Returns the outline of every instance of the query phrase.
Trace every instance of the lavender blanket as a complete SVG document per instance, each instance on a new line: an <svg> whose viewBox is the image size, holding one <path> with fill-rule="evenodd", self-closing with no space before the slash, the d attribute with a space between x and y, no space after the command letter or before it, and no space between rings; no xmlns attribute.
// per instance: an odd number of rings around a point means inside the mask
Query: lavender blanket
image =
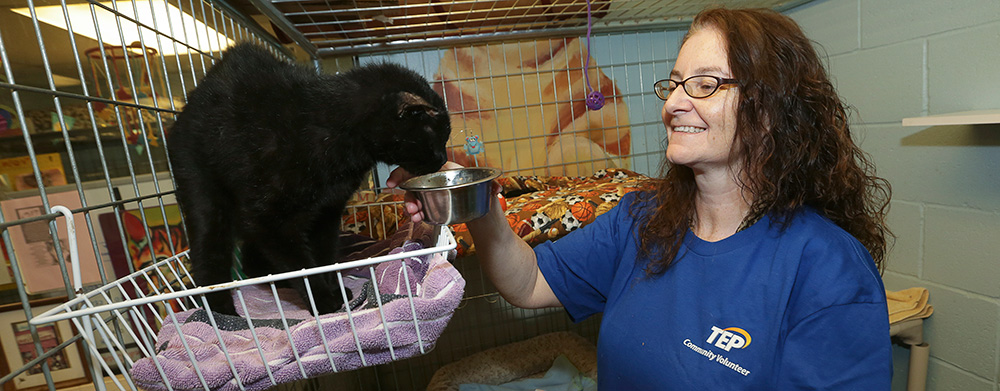
<svg viewBox="0 0 1000 391"><path fill-rule="evenodd" d="M372 284L370 268L366 267L344 273L345 284L356 296L350 303L351 315L357 335L356 342L346 311L312 317L308 305L291 289L278 289L281 306L288 321L289 337L280 319L273 295L267 285L240 288L262 349L257 349L246 318L214 314L220 333L237 376L233 372L204 310L197 309L175 314L183 337L195 356L194 364L190 359L174 324L168 321L163 324L156 341L156 358L165 376L161 375L152 358L144 358L136 362L130 373L137 386L149 390L167 390L164 376L174 390L193 390L206 388L198 376L199 371L210 390L240 390L240 383L247 390L262 390L277 384L334 372L351 370L413 356L429 351L447 324L463 296L465 281L442 253L375 264L376 284ZM420 242L407 240L402 246L392 249L391 254L421 248ZM404 271L409 279L412 301L408 298ZM380 314L376 297L381 298L382 310ZM324 347L321 329L328 343ZM261 351L266 360L266 368L261 359ZM243 315L238 300L237 309ZM299 358L295 358L293 346Z"/></svg>

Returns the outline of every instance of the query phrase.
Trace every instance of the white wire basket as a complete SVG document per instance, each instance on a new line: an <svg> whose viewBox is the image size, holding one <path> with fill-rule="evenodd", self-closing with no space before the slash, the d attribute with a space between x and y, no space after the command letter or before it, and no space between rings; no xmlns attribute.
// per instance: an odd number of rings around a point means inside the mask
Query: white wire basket
<svg viewBox="0 0 1000 391"><path fill-rule="evenodd" d="M205 287L196 287L186 264L187 252L162 260L94 290L82 293L72 213L66 207L54 206L53 211L65 215L77 297L29 320L35 327L69 319L84 338L94 370L111 381L107 384L121 390L260 390L286 382L385 363L429 352L464 295L465 282L446 257L457 245L449 229L435 225L430 234L434 242L428 247L409 241L385 255ZM293 289L279 287L282 281L301 278L309 290L309 277L322 273L336 273L345 307L334 314L317 314L314 297L300 298ZM203 294L220 290L231 291L240 316L224 315L205 310L209 306ZM105 389L105 383L95 378L94 385L99 390ZM345 287L355 294L349 301Z"/></svg>

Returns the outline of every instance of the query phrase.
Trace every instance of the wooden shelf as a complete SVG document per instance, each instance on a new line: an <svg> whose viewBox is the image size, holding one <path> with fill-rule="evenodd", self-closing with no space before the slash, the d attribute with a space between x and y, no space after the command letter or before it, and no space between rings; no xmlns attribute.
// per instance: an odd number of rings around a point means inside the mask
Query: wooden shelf
<svg viewBox="0 0 1000 391"><path fill-rule="evenodd" d="M958 112L918 117L903 118L902 123L903 126L925 126L948 125L987 124L993 124L1000 123L1000 108L993 110L979 110Z"/></svg>

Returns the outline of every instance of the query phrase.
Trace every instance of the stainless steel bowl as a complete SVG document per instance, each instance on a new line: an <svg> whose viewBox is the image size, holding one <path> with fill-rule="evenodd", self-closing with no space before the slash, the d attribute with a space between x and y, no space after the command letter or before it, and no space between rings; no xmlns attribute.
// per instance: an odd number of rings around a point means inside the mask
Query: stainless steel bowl
<svg viewBox="0 0 1000 391"><path fill-rule="evenodd" d="M501 170L494 168L482 168L477 167L441 171L409 179L401 184L400 188L413 192L423 205L424 220L434 224L447 225L467 222L483 216L489 211L492 195L490 182L501 175Z"/></svg>

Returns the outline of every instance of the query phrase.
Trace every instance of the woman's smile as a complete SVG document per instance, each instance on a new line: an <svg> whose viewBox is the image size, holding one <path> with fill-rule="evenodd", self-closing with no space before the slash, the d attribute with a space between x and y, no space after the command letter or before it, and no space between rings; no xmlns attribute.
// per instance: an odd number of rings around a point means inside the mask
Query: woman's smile
<svg viewBox="0 0 1000 391"><path fill-rule="evenodd" d="M686 133L700 133L705 131L708 129L698 127L690 126L678 126L673 128L674 133L675 132Z"/></svg>

